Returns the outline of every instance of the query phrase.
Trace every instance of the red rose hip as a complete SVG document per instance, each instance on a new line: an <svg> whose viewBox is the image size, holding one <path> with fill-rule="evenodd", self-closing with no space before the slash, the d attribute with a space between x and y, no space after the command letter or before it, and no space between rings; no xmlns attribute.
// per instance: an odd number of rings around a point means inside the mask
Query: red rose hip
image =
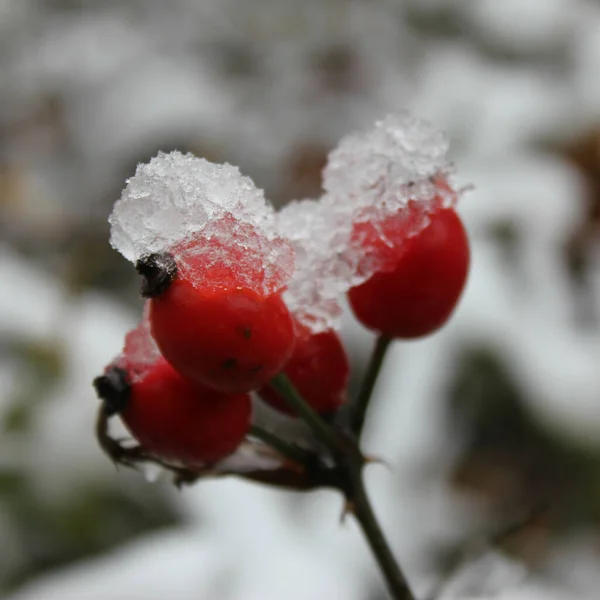
<svg viewBox="0 0 600 600"><path fill-rule="evenodd" d="M470 256L468 238L461 220L453 208L440 208L429 215L430 223L415 235L408 236L406 229L411 223L401 215L393 216L376 226L371 223L360 223L355 229L355 234L368 248L368 253L381 259L382 268L362 284L349 290L348 295L350 305L357 319L367 327L391 338L408 339L421 337L437 331L448 320L458 301L465 285L469 268ZM378 232L383 231L392 244L385 244Z"/></svg>
<svg viewBox="0 0 600 600"><path fill-rule="evenodd" d="M137 268L144 278L142 293L151 300L149 315L152 334L163 356L182 374L223 393L247 392L258 389L282 369L292 352L295 336L294 323L280 292L268 293L258 291L259 287L238 284L231 263L201 264L202 257L187 260L189 273L189 262L197 261L203 275L203 284L199 285L177 267L175 259L168 254L145 257L138 262Z"/></svg>
<svg viewBox="0 0 600 600"><path fill-rule="evenodd" d="M179 374L161 357L155 364L147 368L141 378L132 377L127 366L120 366L123 362L108 368L105 374L93 381L98 394L104 401L104 409L107 414L118 413L132 435L146 451L164 460L177 462L187 467L195 467L214 464L235 451L249 430L251 419L251 402L248 394L223 395Z"/></svg>
<svg viewBox="0 0 600 600"><path fill-rule="evenodd" d="M284 372L303 398L320 414L333 413L345 402L349 375L349 362L340 338L333 329L318 333L313 333L305 326L297 324L297 336L294 351L285 368ZM268 385L260 390L260 395L269 405L286 414L296 415L275 389Z"/></svg>

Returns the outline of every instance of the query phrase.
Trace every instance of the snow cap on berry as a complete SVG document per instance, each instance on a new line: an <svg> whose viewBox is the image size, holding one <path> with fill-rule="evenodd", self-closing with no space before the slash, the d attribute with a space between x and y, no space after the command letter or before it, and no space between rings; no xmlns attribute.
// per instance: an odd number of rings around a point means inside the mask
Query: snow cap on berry
<svg viewBox="0 0 600 600"><path fill-rule="evenodd" d="M208 261L228 261L239 277L240 284L256 287L257 291L272 292L284 286L293 269L293 253L288 243L279 237L275 228L273 208L265 201L263 191L256 187L251 179L242 175L237 168L227 164L218 165L192 155L173 152L169 154L160 153L147 164L139 164L134 177L130 178L110 217L112 246L134 263L145 256L170 252L193 284L202 285L202 274L191 268L186 273L186 255L193 247L201 248ZM207 250L206 240L218 241ZM256 278L257 269L262 277Z"/></svg>
<svg viewBox="0 0 600 600"><path fill-rule="evenodd" d="M424 204L438 192L430 179L450 172L447 159L448 141L444 133L429 123L405 112L388 116L367 131L346 136L330 154L328 162L323 172L323 187L334 201L348 203L354 211L367 207L386 208L390 211L404 207L412 197Z"/></svg>
<svg viewBox="0 0 600 600"><path fill-rule="evenodd" d="M352 287L365 281L381 266L365 254L367 250L353 239L353 230L357 223L368 222L376 224L393 215L397 218L407 216L401 232L406 236L415 235L429 223L428 213L436 207L454 205L458 195L447 185L452 169L447 159L448 143L444 133L425 121L401 113L387 117L365 132L352 134L344 138L331 153L323 174L324 195L319 201L305 200L287 205L277 216L280 233L293 243L296 258L295 271L286 291L286 302L297 317L314 331L322 331L337 326L340 313L339 298ZM388 247L398 241L387 239L383 229L379 236Z"/></svg>

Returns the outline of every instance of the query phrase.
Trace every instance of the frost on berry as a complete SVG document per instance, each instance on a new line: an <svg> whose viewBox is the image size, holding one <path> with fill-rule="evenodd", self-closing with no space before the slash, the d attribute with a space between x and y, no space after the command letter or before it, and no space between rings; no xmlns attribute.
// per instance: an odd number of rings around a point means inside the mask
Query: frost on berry
<svg viewBox="0 0 600 600"><path fill-rule="evenodd" d="M202 271L190 266L198 264L197 253L201 253L203 261L229 268L236 276L239 285L246 285L260 292L270 293L283 287L293 270L293 253L288 243L277 234L273 209L265 200L263 192L255 186L251 179L241 175L237 168L227 164L217 165L191 155L173 152L169 154L161 153L147 164L138 165L135 176L130 178L110 217L111 229L111 244L128 259L134 262L145 256L168 252L173 254L182 273L195 285L202 286Z"/></svg>
<svg viewBox="0 0 600 600"><path fill-rule="evenodd" d="M134 383L142 379L149 370L161 357L159 350L151 334L149 318L148 303L146 303L143 319L137 326L126 334L125 341L122 353L112 364L127 371L131 383Z"/></svg>
<svg viewBox="0 0 600 600"><path fill-rule="evenodd" d="M424 121L403 113L386 117L369 130L345 137L331 153L323 174L324 194L320 200L304 200L287 205L277 216L280 233L291 241L295 254L295 271L286 291L286 301L297 317L314 331L322 331L335 326L341 311L337 300L349 289L365 281L382 266L377 257L369 255L369 246L355 234L360 223L371 223L369 234L373 231L388 246L392 247L399 242L391 236L389 228L378 228L378 224L392 218L397 221L403 237L415 235L429 223L428 213L441 206L453 206L458 195L447 184L452 170L447 158L448 144L444 133Z"/></svg>
<svg viewBox="0 0 600 600"><path fill-rule="evenodd" d="M343 260L332 260L332 252L336 252L335 246L344 247L345 228L342 219L335 223L335 215L326 211L324 204L314 200L303 200L288 204L278 214L278 223L281 234L291 241L295 254L295 270L284 296L289 309L298 319L316 332L325 330L342 314L337 300L346 288L344 282L352 277L348 266Z"/></svg>
<svg viewBox="0 0 600 600"><path fill-rule="evenodd" d="M123 446L111 437L107 429L98 437L102 447L114 461L141 468L148 480L155 480L165 468L180 476L185 472L193 480L204 474L218 475L241 474L280 469L285 462L283 457L258 439L246 436L232 452L225 455L216 462L207 463L183 459L178 453L204 452L201 437L187 449L185 444L174 440L165 448L165 436L153 437L157 424L152 420L164 409L154 407L156 386L161 386L161 377L170 373L163 368L165 363L151 334L147 301L142 321L126 334L123 350L108 366L103 377L96 378L94 385L103 403L102 412L105 418L119 414L134 438L140 443L139 447ZM175 403L175 413L167 414L167 439L177 426L177 411L184 415L189 414L189 397L174 396L170 399ZM211 401L226 404L234 399L239 400L241 396L230 397L213 392L201 386L197 388L199 407L204 393L212 394ZM235 435L235 428L222 422L214 422L223 427L223 436ZM186 421L181 421L181 436L186 436ZM169 395L169 379L161 391ZM190 394L191 387L185 386L179 391ZM120 386L126 387L126 398L114 395L125 392ZM147 377L153 378L148 387L144 387ZM239 421L239 415L230 412L231 418ZM161 375L157 380L157 366ZM197 414L192 411L191 416L196 419ZM184 402L178 406L179 397ZM214 420L215 414L210 417Z"/></svg>

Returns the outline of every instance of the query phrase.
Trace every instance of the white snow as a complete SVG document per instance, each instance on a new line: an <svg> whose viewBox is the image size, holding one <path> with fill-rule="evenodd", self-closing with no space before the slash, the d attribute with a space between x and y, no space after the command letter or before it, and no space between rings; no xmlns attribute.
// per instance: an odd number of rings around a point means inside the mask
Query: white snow
<svg viewBox="0 0 600 600"><path fill-rule="evenodd" d="M325 194L319 199L291 203L276 215L260 189L229 164L217 165L190 155L161 153L145 165L139 165L135 176L130 178L110 217L112 245L130 260L135 261L147 254L169 251L178 258L178 266L189 280L200 286L205 281L204 266L225 263L233 270L242 285L257 286L256 273L264 268L265 279L259 282L264 291L275 291L287 285L285 299L296 317L317 332L339 325L339 299L351 287L366 280L380 266L376 257L364 262L368 250L352 241L353 227L358 223L375 220L380 222L392 215L401 215L411 203L410 223L404 235L414 235L428 223L427 213L437 201L449 206L456 201L456 194L437 185L432 178L448 179L453 171L447 159L448 143L443 132L429 123L404 112L386 117L369 130L346 136L331 153L323 175ZM395 244L381 232L381 237L388 246Z"/></svg>
<svg viewBox="0 0 600 600"><path fill-rule="evenodd" d="M462 15L460 36L449 38L419 31L399 14L392 18L382 5L334 2L281 0L278 4L230 0L180 0L169 3L168 14L155 3L124 1L138 16L119 29L103 19L92 37L85 17L80 27L89 34L60 35L68 29L48 18L50 4L5 0L0 3L2 41L21 40L23 57L11 68L11 47L2 58L2 100L15 114L26 115L39 91L52 94L66 82L67 136L73 140L81 179L66 201L64 190L45 170L72 156L56 145L17 162L27 189L32 187L30 205L48 203L67 223L78 213L89 220L92 203L112 188L114 171L135 158L148 139L162 145L168 132L189 133L189 139L251 169L268 188L285 176L284 161L294 144L316 136L327 142L403 105L448 130L459 173L477 186L459 205L473 242L473 268L465 296L449 326L431 339L395 346L384 369L367 426L367 452L383 458L392 468L371 467L367 483L380 517L419 597L424 596L432 571L422 560L426 549L480 517L473 509L458 523L447 515L456 498L444 492L442 476L435 486L418 485L424 461L441 472L453 456L443 417L443 396L456 354L466 345L485 343L498 348L525 390L531 412L555 432L595 444L599 438L598 322L578 331L573 290L565 281L560 248L582 218L584 193L581 182L561 156L547 157L536 143L572 137L597 124L600 113L600 7L590 0L412 0L409 4L432 20L449 13ZM378 571L354 525L338 526L341 498L325 491L302 498L234 481L214 481L186 491L175 500L188 516L185 526L148 535L109 554L39 576L9 596L10 600L77 600L192 598L316 600L385 597ZM68 364L66 381L39 406L32 440L22 444L5 435L0 440L2 463L23 470L46 495L70 495L84 479L122 484L126 475L115 471L98 449L91 434L97 401L89 384L118 350L135 317L103 294L76 299L64 292L60 280L1 247L0 278L7 286L0 298L0 334L61 344ZM593 540L577 548L563 542L549 580L533 577L492 597L502 600L563 600L598 597L597 549ZM315 45L335 38L341 42L359 40L362 78L352 93L324 95L307 65ZM257 48L256 75L230 81L208 67L213 41L224 39L234 47ZM503 262L488 230L507 220L515 223L526 243L516 252L522 279ZM479 53L474 34L513 54L539 53L543 60L514 63ZM364 354L370 335L344 313L344 326L352 353ZM590 302L600 317L600 256L597 246L589 252L594 263ZM3 360L1 407L21 375ZM329 232L317 219L308 224L296 221L300 240L304 228L314 227L316 239ZM16 552L5 517L0 519L4 549ZM555 573L574 580L578 593L560 588ZM318 318L326 320L340 309L334 301ZM339 18L341 11L353 15L351 28ZM9 138L5 144L16 162L15 142ZM310 281L300 281L302 292L310 297ZM151 16L152 36L144 26L146 16Z"/></svg>
<svg viewBox="0 0 600 600"><path fill-rule="evenodd" d="M392 203L396 207L404 207L409 197L405 186L418 184L437 174L446 173L449 168L447 158L448 142L442 131L429 123L404 112L394 115L389 115L368 131L347 135L331 153L323 175L323 184L326 191L338 201L347 201L355 209L376 204Z"/></svg>
<svg viewBox="0 0 600 600"><path fill-rule="evenodd" d="M273 209L265 201L263 192L256 187L250 178L241 175L238 169L228 164L219 165L191 155L174 152L169 154L161 153L147 164L138 166L135 176L129 179L120 199L116 203L110 217L111 229L111 244L129 260L135 261L147 254L169 252L174 254L182 273L195 285L202 285L204 271L198 268L200 255L204 266L223 262L236 272L240 285L247 285L261 291L271 292L281 289L293 268L293 257L289 245L277 235ZM256 277L259 270L265 274L263 278Z"/></svg>
<svg viewBox="0 0 600 600"><path fill-rule="evenodd" d="M512 52L531 53L540 53L554 50L562 44L573 34L577 16L582 6L581 0L503 0L499 2L495 0L466 0L461 6L465 20L486 40Z"/></svg>
<svg viewBox="0 0 600 600"><path fill-rule="evenodd" d="M437 201L449 206L456 201L456 194L442 189L431 180L436 177L447 180L453 170L447 159L448 143L442 131L425 121L403 112L388 116L366 131L345 136L331 153L323 173L323 183L326 193L318 200L305 200L288 204L278 214L279 230L284 237L291 239L296 255L295 272L289 283L286 299L292 311L311 328L316 331L339 327L340 299L348 289L366 280L381 266L376 255L370 256L367 248L352 240L356 224L367 222L382 223L387 217L406 214L406 223L402 234L409 236L417 233L428 224L428 213ZM380 231L379 235L386 245L393 247L396 242Z"/></svg>

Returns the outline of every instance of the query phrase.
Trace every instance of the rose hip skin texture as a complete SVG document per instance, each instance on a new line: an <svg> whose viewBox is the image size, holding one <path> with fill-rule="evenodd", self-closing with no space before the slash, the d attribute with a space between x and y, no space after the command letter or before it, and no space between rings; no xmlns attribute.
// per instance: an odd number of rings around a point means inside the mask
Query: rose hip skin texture
<svg viewBox="0 0 600 600"><path fill-rule="evenodd" d="M181 373L223 393L247 392L258 389L282 369L292 352L294 341L294 326L292 318L280 294L262 295L246 287L220 286L195 287L184 278L176 277L167 290L150 300L150 318L152 334L164 357Z"/></svg>
<svg viewBox="0 0 600 600"><path fill-rule="evenodd" d="M349 362L344 348L336 332L332 330L314 334L301 325L297 324L297 336L294 351L284 370L285 373L308 404L319 413L324 414L335 412L345 401L349 374ZM260 395L269 405L286 414L296 415L282 397L269 385L260 390Z"/></svg>
<svg viewBox="0 0 600 600"><path fill-rule="evenodd" d="M448 320L456 305L464 287L468 273L470 257L468 238L460 218L452 208L440 209L430 215L430 223L421 231L415 235L404 239L401 244L393 244L398 257L393 265L375 274L365 282L349 291L348 296L352 310L359 321L367 327L392 338L406 339L417 338L434 332ZM390 248L368 231L363 231L360 236L369 242L371 252L381 251L389 263ZM396 237L402 234L401 225L392 233Z"/></svg>
<svg viewBox="0 0 600 600"><path fill-rule="evenodd" d="M159 360L141 380L130 384L130 391L125 407L119 414L127 428L143 447L160 458L179 462L190 467L215 463L235 451L244 438L250 426L251 418L251 402L248 394L223 395L182 376L163 359Z"/></svg>

